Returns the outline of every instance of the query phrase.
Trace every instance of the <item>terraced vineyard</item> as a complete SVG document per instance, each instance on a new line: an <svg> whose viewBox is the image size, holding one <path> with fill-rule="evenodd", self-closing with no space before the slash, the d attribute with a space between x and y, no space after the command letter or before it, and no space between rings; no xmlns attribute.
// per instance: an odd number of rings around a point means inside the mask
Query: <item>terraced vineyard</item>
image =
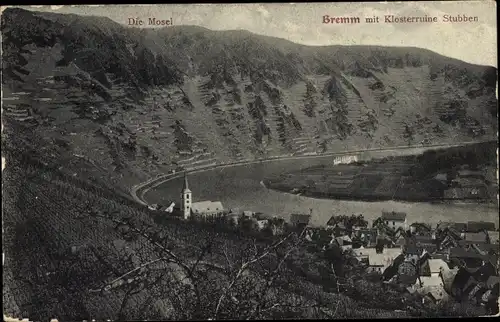
<svg viewBox="0 0 500 322"><path fill-rule="evenodd" d="M462 147L441 150L437 152L433 151L419 156L400 156L348 164L328 165L306 169L296 172L287 173L275 178L268 178L266 182L268 187L286 192L299 193L306 196L374 201L375 200L385 200L438 201L444 199L444 191L449 187L451 180L438 180L436 176L443 176L452 169L461 169L470 162L474 165L476 161L484 166L486 172L493 171L496 152L495 142L490 142ZM464 189L470 189L472 185L477 189L494 189L496 184L487 180L484 175L480 174L481 179L474 181L474 184L464 184ZM496 202L495 194L485 193L474 200L492 201ZM439 155L441 159L436 159L430 155Z"/></svg>
<svg viewBox="0 0 500 322"><path fill-rule="evenodd" d="M143 31L125 27L106 19L33 12L20 9L7 9L2 14L2 29L4 42L3 113L6 127L12 123L34 129L35 134L54 141L64 135L65 157L79 155L110 175L110 181L125 188L167 172L235 161L293 155L303 155L368 148L495 139L496 133L495 68L467 64L422 49L357 46L306 47L241 31L215 31L194 27L176 27ZM187 46L184 39L197 39ZM43 24L43 29L32 28Z"/></svg>

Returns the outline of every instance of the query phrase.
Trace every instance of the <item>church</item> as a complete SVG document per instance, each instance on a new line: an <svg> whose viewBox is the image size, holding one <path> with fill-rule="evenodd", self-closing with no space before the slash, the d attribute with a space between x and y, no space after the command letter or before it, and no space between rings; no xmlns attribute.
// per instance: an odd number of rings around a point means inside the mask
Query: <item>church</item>
<svg viewBox="0 0 500 322"><path fill-rule="evenodd" d="M184 182L183 187L181 192L181 196L180 205L172 207L170 212L181 216L185 219L189 219L193 215L197 216L206 217L222 215L224 212L223 204L219 201L207 201L193 202L193 196L192 192L189 188L187 175L184 173Z"/></svg>

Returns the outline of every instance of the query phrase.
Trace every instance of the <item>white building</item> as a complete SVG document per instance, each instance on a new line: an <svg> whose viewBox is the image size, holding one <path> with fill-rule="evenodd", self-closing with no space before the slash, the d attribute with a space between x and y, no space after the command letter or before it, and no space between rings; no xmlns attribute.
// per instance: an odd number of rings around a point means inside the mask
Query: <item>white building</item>
<svg viewBox="0 0 500 322"><path fill-rule="evenodd" d="M212 215L216 215L223 212L224 210L222 203L219 201L211 202L213 201L200 201L202 202L198 202L192 203L191 209L191 213L193 214Z"/></svg>
<svg viewBox="0 0 500 322"><path fill-rule="evenodd" d="M336 157L334 160L334 165L343 164L348 164L353 163L358 161L358 157L357 156L347 155L348 156L344 156Z"/></svg>
<svg viewBox="0 0 500 322"><path fill-rule="evenodd" d="M184 218L184 219L188 219L190 217L191 213L192 197L192 193L188 186L188 183L187 176L185 173L184 178L184 184L183 189L181 195L181 207L180 209Z"/></svg>
<svg viewBox="0 0 500 322"><path fill-rule="evenodd" d="M403 228L405 231L407 228L407 222L406 213L402 212L393 212L395 211L389 212L383 211L382 214L382 218L385 224L387 225L391 228L395 230L399 228Z"/></svg>
<svg viewBox="0 0 500 322"><path fill-rule="evenodd" d="M181 196L180 212L184 219L188 219L193 214L204 216L212 216L220 214L224 212L223 204L219 201L207 201L193 202L192 192L189 188L188 184L187 175L184 175L184 183L182 191Z"/></svg>

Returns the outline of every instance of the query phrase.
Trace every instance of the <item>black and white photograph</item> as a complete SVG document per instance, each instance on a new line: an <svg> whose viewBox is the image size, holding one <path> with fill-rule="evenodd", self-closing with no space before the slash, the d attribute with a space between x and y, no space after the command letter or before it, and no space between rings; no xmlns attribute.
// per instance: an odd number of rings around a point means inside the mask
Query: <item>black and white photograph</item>
<svg viewBox="0 0 500 322"><path fill-rule="evenodd" d="M3 316L5 321L127 321L431 318L498 316L499 310L500 262L498 188L497 10L495 1L385 2L108 5L1 6L1 59Z"/></svg>

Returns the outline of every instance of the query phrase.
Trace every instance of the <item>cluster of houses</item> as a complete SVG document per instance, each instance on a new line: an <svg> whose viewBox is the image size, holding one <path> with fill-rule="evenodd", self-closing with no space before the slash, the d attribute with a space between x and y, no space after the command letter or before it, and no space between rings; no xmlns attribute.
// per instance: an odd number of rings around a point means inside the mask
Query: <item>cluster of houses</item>
<svg viewBox="0 0 500 322"><path fill-rule="evenodd" d="M487 181L481 170L460 169L453 178L448 177L448 174L442 173L436 175L435 179L447 184L449 188L444 191L443 197L446 199L483 199L488 197L488 188L486 183Z"/></svg>
<svg viewBox="0 0 500 322"><path fill-rule="evenodd" d="M326 230L331 238L330 244L336 244L345 251L351 250L355 257L366 266L366 272L381 274L385 283L397 283L406 287L409 294L419 293L428 301L437 302L449 296L462 300L466 299L484 305L497 300L499 293L499 233L493 222L473 221L462 223L443 222L434 227L421 222L408 225L405 213L395 212L383 212L381 217L374 221L372 227L368 228L366 222L360 221L352 223L347 228L345 223L333 217L327 222ZM311 229L306 238L314 241L315 229Z"/></svg>
<svg viewBox="0 0 500 322"><path fill-rule="evenodd" d="M470 221L466 223L442 222L435 227L422 223L408 223L406 213L390 211L386 211L368 227L368 222L361 216L332 216L323 228L310 227L311 214L292 214L287 224L283 219L271 218L259 213L234 209L225 210L221 202L205 201L193 202L186 176L179 206L172 203L164 210L172 214L177 214L185 219L192 217L210 218L222 216L236 225L246 223L251 230L261 231L265 229L274 235L281 235L290 227L300 230L305 229L304 239L313 243L321 242L323 249L332 244L352 253L357 260L366 266L366 272L380 274L386 283L397 283L406 287L409 294L419 293L428 301L437 302L449 296L462 300L466 299L484 305L489 305L499 297L499 232L494 223Z"/></svg>

